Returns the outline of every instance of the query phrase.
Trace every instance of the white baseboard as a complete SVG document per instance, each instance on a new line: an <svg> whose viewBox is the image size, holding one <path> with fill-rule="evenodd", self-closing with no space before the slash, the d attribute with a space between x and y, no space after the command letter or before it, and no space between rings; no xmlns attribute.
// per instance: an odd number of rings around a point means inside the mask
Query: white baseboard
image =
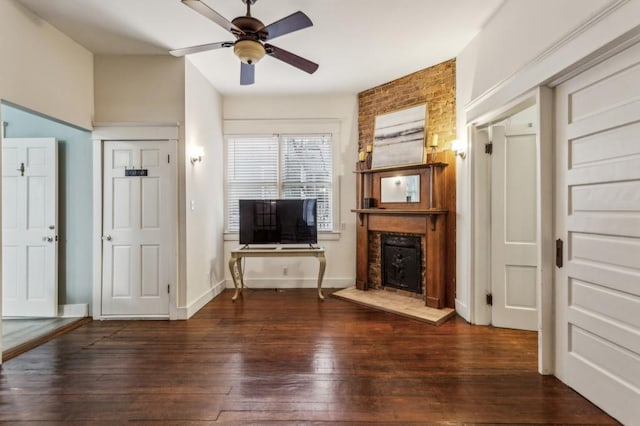
<svg viewBox="0 0 640 426"><path fill-rule="evenodd" d="M199 297L195 300L188 306L184 307L177 307L177 320L186 320L190 318L203 307L221 293L225 290L225 281L220 281L211 288L206 291Z"/></svg>
<svg viewBox="0 0 640 426"><path fill-rule="evenodd" d="M85 317L89 316L89 304L66 304L64 305L58 305L58 317L68 318L71 317Z"/></svg>
<svg viewBox="0 0 640 426"><path fill-rule="evenodd" d="M292 288L317 288L317 279L287 278L268 278L266 279L245 279L245 287L251 289ZM355 277L350 277L348 278L337 278L323 279L322 288L345 288L355 285ZM233 280L226 280L226 288L234 288Z"/></svg>
<svg viewBox="0 0 640 426"><path fill-rule="evenodd" d="M103 316L97 319L104 321L114 320L121 321L139 321L137 320L144 321L165 321L170 319L168 315L138 315L140 316L132 315L106 315L108 316Z"/></svg>
<svg viewBox="0 0 640 426"><path fill-rule="evenodd" d="M458 299L455 299L455 307L456 313L468 322L472 322L470 320L470 314L469 305L465 304Z"/></svg>

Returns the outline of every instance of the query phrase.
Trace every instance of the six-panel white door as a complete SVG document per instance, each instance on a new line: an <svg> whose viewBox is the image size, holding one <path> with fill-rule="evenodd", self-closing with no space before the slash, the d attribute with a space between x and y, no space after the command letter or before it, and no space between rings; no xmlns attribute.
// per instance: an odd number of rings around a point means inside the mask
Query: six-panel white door
<svg viewBox="0 0 640 426"><path fill-rule="evenodd" d="M104 143L103 188L103 256L102 315L164 317L169 314L169 295L171 250L175 242L174 225L171 221L171 210L175 205L169 190L172 175L169 162L169 143L161 141L110 141ZM142 177L135 174L147 174ZM128 177L126 170L130 170Z"/></svg>
<svg viewBox="0 0 640 426"><path fill-rule="evenodd" d="M58 314L57 265L57 144L54 138L24 139L20 138L4 138L2 144L2 254L3 316L54 317Z"/></svg>
<svg viewBox="0 0 640 426"><path fill-rule="evenodd" d="M556 268L555 284L556 314L556 375L562 380L624 424L637 424L640 420L640 65L640 45L636 45L556 87L556 238L564 241L563 266Z"/></svg>
<svg viewBox="0 0 640 426"><path fill-rule="evenodd" d="M492 326L531 330L537 330L538 317L537 312L537 267L538 263L537 224L537 162L536 135L532 128L525 126L521 129L492 126L491 195L491 274L493 302L492 309Z"/></svg>

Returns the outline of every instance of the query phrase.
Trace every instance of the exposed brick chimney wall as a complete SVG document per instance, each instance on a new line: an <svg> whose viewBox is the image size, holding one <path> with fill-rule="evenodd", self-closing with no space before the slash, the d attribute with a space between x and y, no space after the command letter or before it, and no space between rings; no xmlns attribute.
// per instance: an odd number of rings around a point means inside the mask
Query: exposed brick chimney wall
<svg viewBox="0 0 640 426"><path fill-rule="evenodd" d="M362 92L359 95L359 146L362 151L367 144L373 144L375 116L427 102L428 106L427 140L431 141L434 133L438 133L440 150L447 143L455 138L456 130L456 110L455 99L456 65L455 58L447 61Z"/></svg>
<svg viewBox="0 0 640 426"><path fill-rule="evenodd" d="M455 58L400 78L385 84L364 91L359 94L359 150L363 151L367 145L373 144L373 135L376 116L426 102L428 107L427 138L428 146L434 134L438 134L438 151L450 148L450 143L456 136L456 109L455 100L456 65ZM449 189L446 202L449 213L447 221L447 243L446 306L455 307L455 219L456 215L455 194L455 156L449 152L443 157L449 164L446 171ZM380 288L382 283L380 260L380 233L370 233L368 279L374 288Z"/></svg>

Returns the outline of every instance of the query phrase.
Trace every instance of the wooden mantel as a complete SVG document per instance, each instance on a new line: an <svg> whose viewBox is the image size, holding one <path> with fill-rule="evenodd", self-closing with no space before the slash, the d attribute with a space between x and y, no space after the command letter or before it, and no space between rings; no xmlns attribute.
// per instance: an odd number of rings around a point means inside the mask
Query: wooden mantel
<svg viewBox="0 0 640 426"><path fill-rule="evenodd" d="M369 273L370 267L370 233L392 233L420 235L424 244L423 257L424 272L422 284L426 306L434 308L451 307L455 295L450 293L455 291L455 223L451 223L456 217L451 217L451 210L455 211L455 166L447 174L448 162L436 162L410 166L358 171L358 195L357 208L351 211L358 215L357 226L357 245L356 288L364 290L371 288ZM412 175L420 175L420 198L419 202L395 203L381 203L381 179L385 177ZM364 197L375 200L376 208L363 208Z"/></svg>
<svg viewBox="0 0 640 426"><path fill-rule="evenodd" d="M369 209L353 209L350 211L358 213L359 221L362 221L366 215L370 214L377 215L409 215L428 216L431 221L431 228L435 230L435 226L438 216L447 215L448 211L449 210L443 209L409 210L395 209L389 209L389 210L378 208L373 208Z"/></svg>

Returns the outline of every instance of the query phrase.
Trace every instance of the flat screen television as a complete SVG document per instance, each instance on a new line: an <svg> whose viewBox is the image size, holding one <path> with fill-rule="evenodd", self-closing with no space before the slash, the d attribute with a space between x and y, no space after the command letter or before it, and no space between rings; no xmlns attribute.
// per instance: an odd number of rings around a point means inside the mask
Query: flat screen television
<svg viewBox="0 0 640 426"><path fill-rule="evenodd" d="M239 244L317 244L317 199L276 199L274 200L239 200L239 212L240 216L239 229Z"/></svg>

